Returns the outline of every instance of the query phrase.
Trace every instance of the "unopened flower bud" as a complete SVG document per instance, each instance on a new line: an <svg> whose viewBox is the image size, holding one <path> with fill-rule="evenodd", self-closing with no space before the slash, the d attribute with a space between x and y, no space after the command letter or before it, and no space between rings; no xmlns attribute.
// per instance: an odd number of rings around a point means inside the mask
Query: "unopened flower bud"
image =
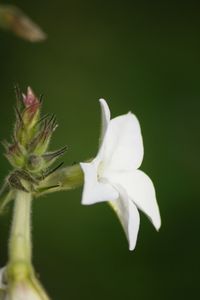
<svg viewBox="0 0 200 300"><path fill-rule="evenodd" d="M16 140L25 147L31 142L35 135L37 130L37 123L39 122L41 106L41 102L39 100L35 95L30 87L27 88L27 93L22 95L22 98L20 102L17 106L15 110L16 112L16 119L15 130L14 135ZM23 105L23 109L21 112L21 102ZM18 95L19 98L21 95Z"/></svg>
<svg viewBox="0 0 200 300"><path fill-rule="evenodd" d="M36 137L33 140L30 145L30 149L29 150L33 152L36 155L43 155L47 150L53 133L57 127L58 125L56 119L54 115L53 115L48 118L45 121L40 131Z"/></svg>
<svg viewBox="0 0 200 300"><path fill-rule="evenodd" d="M39 119L40 110L41 104L37 97L35 95L30 87L28 87L27 90L27 95L23 94L23 100L25 107L25 109L23 113L22 112L22 117L24 124L30 127L33 127Z"/></svg>
<svg viewBox="0 0 200 300"><path fill-rule="evenodd" d="M4 142L3 144L6 150L5 156L9 161L13 167L20 168L18 167L23 167L25 162L25 149L16 141L15 140L13 144L8 144L10 143Z"/></svg>

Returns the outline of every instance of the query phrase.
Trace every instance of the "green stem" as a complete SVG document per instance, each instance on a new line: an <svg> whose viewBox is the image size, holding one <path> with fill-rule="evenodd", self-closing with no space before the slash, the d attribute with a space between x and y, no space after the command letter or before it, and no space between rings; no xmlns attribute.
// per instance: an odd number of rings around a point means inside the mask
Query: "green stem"
<svg viewBox="0 0 200 300"><path fill-rule="evenodd" d="M31 209L32 197L31 193L21 191L17 191L16 196L14 209L13 216L13 220L11 228L9 248L9 262L7 268L8 296L9 299L15 299L14 295L17 293L21 295L20 300L23 294L23 299L30 299L50 300L40 283L35 274L33 267L31 263L32 252L31 239ZM10 297L9 293L13 293Z"/></svg>
<svg viewBox="0 0 200 300"><path fill-rule="evenodd" d="M10 264L21 262L31 264L31 255L32 251L31 240L31 206L32 198L31 194L21 191L17 191L16 196L13 216L13 220L11 230L9 248L9 260Z"/></svg>

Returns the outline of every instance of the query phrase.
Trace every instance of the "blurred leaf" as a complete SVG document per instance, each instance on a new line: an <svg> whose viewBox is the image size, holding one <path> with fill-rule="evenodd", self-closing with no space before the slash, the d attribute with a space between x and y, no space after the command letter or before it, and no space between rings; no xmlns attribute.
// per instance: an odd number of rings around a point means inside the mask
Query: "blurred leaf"
<svg viewBox="0 0 200 300"><path fill-rule="evenodd" d="M31 42L38 42L42 41L46 39L46 35L39 26L35 23L18 8L14 6L6 5L0 5L0 28L11 31L20 37Z"/></svg>

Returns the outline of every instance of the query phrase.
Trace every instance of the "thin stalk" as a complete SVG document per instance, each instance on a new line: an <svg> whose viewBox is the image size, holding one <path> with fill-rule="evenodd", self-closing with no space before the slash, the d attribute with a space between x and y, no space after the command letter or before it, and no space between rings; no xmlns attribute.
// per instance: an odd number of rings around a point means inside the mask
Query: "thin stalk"
<svg viewBox="0 0 200 300"><path fill-rule="evenodd" d="M10 238L9 245L9 260L6 271L8 288L7 290L8 296L6 299L25 299L50 300L43 288L36 276L33 267L31 263L32 252L31 233L31 211L32 195L29 193L21 191L17 191L16 196L13 214L13 220L11 228Z"/></svg>
<svg viewBox="0 0 200 300"><path fill-rule="evenodd" d="M16 196L14 207L13 218L11 229L9 247L9 260L10 264L20 262L31 264L32 249L31 236L31 206L32 198L31 194L21 191L17 191Z"/></svg>

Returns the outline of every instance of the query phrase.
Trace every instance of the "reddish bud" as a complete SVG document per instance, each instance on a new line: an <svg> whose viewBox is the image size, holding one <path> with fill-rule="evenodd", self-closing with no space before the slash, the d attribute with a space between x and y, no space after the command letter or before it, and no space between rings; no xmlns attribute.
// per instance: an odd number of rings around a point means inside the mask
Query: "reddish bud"
<svg viewBox="0 0 200 300"><path fill-rule="evenodd" d="M40 115L41 103L35 95L30 87L28 87L27 90L27 94L22 94L23 98L23 101L25 108L21 115L21 116L24 126L25 127L28 139L32 137L35 131L35 126L39 119Z"/></svg>
<svg viewBox="0 0 200 300"><path fill-rule="evenodd" d="M35 95L30 87L27 88L27 92L26 96L25 94L21 95L23 96L23 101L26 108L28 108L29 107L40 103L36 96Z"/></svg>

